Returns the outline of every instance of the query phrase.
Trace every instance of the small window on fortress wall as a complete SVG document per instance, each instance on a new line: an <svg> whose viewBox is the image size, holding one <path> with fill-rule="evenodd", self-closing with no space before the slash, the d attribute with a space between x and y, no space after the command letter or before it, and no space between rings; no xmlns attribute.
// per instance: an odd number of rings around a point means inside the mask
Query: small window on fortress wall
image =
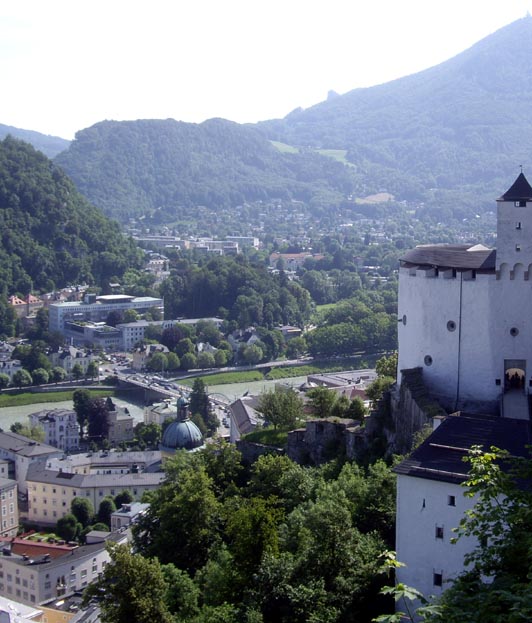
<svg viewBox="0 0 532 623"><path fill-rule="evenodd" d="M524 200L514 201L514 207L526 207L526 201Z"/></svg>
<svg viewBox="0 0 532 623"><path fill-rule="evenodd" d="M452 332L456 330L456 323L453 321L451 320L447 322L447 327L448 331Z"/></svg>
<svg viewBox="0 0 532 623"><path fill-rule="evenodd" d="M428 366L432 365L433 361L432 357L430 355L426 355L424 358L424 363L427 367Z"/></svg>
<svg viewBox="0 0 532 623"><path fill-rule="evenodd" d="M521 230L522 228L521 222L516 222L516 226L514 227L518 230Z"/></svg>
<svg viewBox="0 0 532 623"><path fill-rule="evenodd" d="M510 330L510 335L513 337L517 336L519 334L519 330L515 327L512 327Z"/></svg>

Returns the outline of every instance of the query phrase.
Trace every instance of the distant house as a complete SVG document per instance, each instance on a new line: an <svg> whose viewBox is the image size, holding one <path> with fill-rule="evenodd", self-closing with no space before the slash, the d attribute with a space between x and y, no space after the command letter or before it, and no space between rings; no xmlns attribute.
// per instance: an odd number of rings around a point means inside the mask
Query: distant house
<svg viewBox="0 0 532 623"><path fill-rule="evenodd" d="M136 521L137 521L140 516L146 513L150 506L148 503L132 502L134 503L124 504L117 510L111 514L111 531L116 531L129 526Z"/></svg>
<svg viewBox="0 0 532 623"><path fill-rule="evenodd" d="M6 374L12 382L13 375L20 370L22 370L22 365L19 360L11 359L9 355L0 354L0 374Z"/></svg>
<svg viewBox="0 0 532 623"><path fill-rule="evenodd" d="M18 318L25 318L35 313L36 311L44 306L43 300L31 294L28 294L25 300L13 295L9 297L8 301L13 308Z"/></svg>
<svg viewBox="0 0 532 623"><path fill-rule="evenodd" d="M315 260L320 260L324 259L324 255L320 254L314 254L306 252L296 253L285 253L273 252L269 258L269 266L274 269L279 268L279 261L282 261L285 270L290 271L295 271L303 267L307 259L311 258Z"/></svg>
<svg viewBox="0 0 532 623"><path fill-rule="evenodd" d="M151 358L155 353L160 352L165 354L169 353L169 349L165 346L161 344L147 344L149 345L144 345L138 348L133 351L132 367L136 370L143 370Z"/></svg>
<svg viewBox="0 0 532 623"><path fill-rule="evenodd" d="M109 397L107 400L107 405L109 409L109 424L108 439L112 445L133 440L134 436L134 419L133 417L127 408L116 406Z"/></svg>
<svg viewBox="0 0 532 623"><path fill-rule="evenodd" d="M75 411L66 409L47 409L28 415L31 426L37 426L43 429L45 434L45 443L66 452L70 452L79 449L79 426Z"/></svg>
<svg viewBox="0 0 532 623"><path fill-rule="evenodd" d="M53 366L58 366L64 369L69 378L72 373L72 369L77 365L81 367L83 374L86 374L89 364L93 361L99 361L98 357L90 350L80 349L73 346L69 346L65 347L60 347L48 354L48 357Z"/></svg>
<svg viewBox="0 0 532 623"><path fill-rule="evenodd" d="M257 399L252 397L242 397L229 405L230 429L230 442L235 443L243 436L255 430L260 419L260 416L256 409L257 403Z"/></svg>

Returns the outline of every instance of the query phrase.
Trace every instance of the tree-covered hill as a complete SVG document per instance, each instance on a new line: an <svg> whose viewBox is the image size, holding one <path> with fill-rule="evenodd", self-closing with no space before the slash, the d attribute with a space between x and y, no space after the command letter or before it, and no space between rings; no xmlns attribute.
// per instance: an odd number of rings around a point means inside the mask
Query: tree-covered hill
<svg viewBox="0 0 532 623"><path fill-rule="evenodd" d="M70 143L68 140L58 137L44 134L31 130L22 129L11 126L0 124L0 140L9 135L15 138L29 143L42 152L51 159L59 153L67 148Z"/></svg>
<svg viewBox="0 0 532 623"><path fill-rule="evenodd" d="M440 201L445 197L478 204L485 196L491 204L518 172L518 164L531 165L529 146L532 138L532 17L528 16L501 29L455 57L433 68L381 85L352 91L304 110L298 109L283 119L263 122L257 126L270 139L306 148L347 150L346 158L357 166L371 191L386 190L401 198Z"/></svg>
<svg viewBox="0 0 532 623"><path fill-rule="evenodd" d="M232 207L248 201L275 199L297 199L311 204L326 196L329 204L341 202L356 186L356 177L353 171L336 161L313 153L281 153L254 128L220 119L212 119L199 124L184 123L170 120L104 121L77 133L69 149L57 156L56 161L74 181L80 191L107 214L123 219L160 208L168 212L178 213L180 208L201 205L214 209Z"/></svg>
<svg viewBox="0 0 532 623"><path fill-rule="evenodd" d="M117 224L111 221L79 194L72 183L58 167L28 144L7 136L0 144L0 281L4 294L26 294L31 290L48 290L71 283L86 282L104 287L112 277L120 277L127 268L140 266L141 252L134 244L123 237Z"/></svg>

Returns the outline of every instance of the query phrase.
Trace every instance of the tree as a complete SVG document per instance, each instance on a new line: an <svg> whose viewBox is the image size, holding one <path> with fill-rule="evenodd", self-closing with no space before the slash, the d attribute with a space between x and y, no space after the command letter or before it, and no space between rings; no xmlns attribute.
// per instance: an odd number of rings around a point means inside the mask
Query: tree
<svg viewBox="0 0 532 623"><path fill-rule="evenodd" d="M86 376L90 378L94 382L94 378L98 378L99 376L99 367L98 362L93 360L94 361L90 361L87 367Z"/></svg>
<svg viewBox="0 0 532 623"><path fill-rule="evenodd" d="M97 517L98 522L105 524L109 528L111 524L111 514L117 510L114 499L111 497L105 497L100 503L98 510Z"/></svg>
<svg viewBox="0 0 532 623"><path fill-rule="evenodd" d="M308 401L313 417L325 418L330 416L334 405L337 399L335 392L325 387L320 386L310 389L307 393Z"/></svg>
<svg viewBox="0 0 532 623"><path fill-rule="evenodd" d="M162 434L162 430L160 425L154 422L147 424L140 422L135 427L135 435L138 440L146 444L146 446L153 448L157 447L161 439Z"/></svg>
<svg viewBox="0 0 532 623"><path fill-rule="evenodd" d="M96 582L90 584L85 593L84 597L85 603L92 598L98 599L103 614L102 619L108 623L151 623L155 621L162 623L173 623L173 619L165 603L165 598L169 587L162 570L160 563L155 559L147 559L139 554L132 554L128 545L120 545L109 543L107 547L111 560L106 566Z"/></svg>
<svg viewBox="0 0 532 623"><path fill-rule="evenodd" d="M124 490L115 496L114 500L117 509L120 509L123 504L129 504L133 502L134 498L132 494L129 490Z"/></svg>
<svg viewBox="0 0 532 623"><path fill-rule="evenodd" d="M162 352L155 352L150 358L146 364L146 368L154 372L164 373L164 370L168 370L168 364L166 354Z"/></svg>
<svg viewBox="0 0 532 623"><path fill-rule="evenodd" d="M74 541L81 530L81 525L73 514L69 513L63 517L58 520L56 527L56 532L58 536L66 541Z"/></svg>
<svg viewBox="0 0 532 623"><path fill-rule="evenodd" d="M180 355L181 367L184 370L196 369L197 365L197 358L192 352L187 352L181 356Z"/></svg>
<svg viewBox="0 0 532 623"><path fill-rule="evenodd" d="M189 409L192 414L199 413L206 421L211 408L205 384L203 380L199 378L196 378L193 383L192 389L190 394L189 403Z"/></svg>
<svg viewBox="0 0 532 623"><path fill-rule="evenodd" d="M217 527L221 520L221 509L213 491L213 484L203 466L197 464L195 458L180 453L165 463L167 479L150 497L150 507L134 527L134 541L137 551L147 556L156 556L163 564L172 563L191 574L203 567L209 556L210 547L218 541Z"/></svg>
<svg viewBox="0 0 532 623"><path fill-rule="evenodd" d="M62 382L66 377L66 372L63 368L59 366L54 366L50 372L50 381L55 383Z"/></svg>
<svg viewBox="0 0 532 623"><path fill-rule="evenodd" d="M76 413L77 419L80 429L80 439L83 439L84 431L86 425L88 421L89 413L89 407L91 399L89 391L84 389L79 389L74 391L73 396L73 408Z"/></svg>
<svg viewBox="0 0 532 623"><path fill-rule="evenodd" d="M125 323L131 323L135 322L139 320L139 315L137 311L133 309L126 309L123 313L122 318L122 322Z"/></svg>
<svg viewBox="0 0 532 623"><path fill-rule="evenodd" d="M170 352L166 354L167 362L167 369L170 371L174 371L179 369L181 364L179 358L176 353L172 352Z"/></svg>
<svg viewBox="0 0 532 623"><path fill-rule="evenodd" d="M296 427L299 420L303 419L303 402L293 389L277 388L263 392L260 396L257 410L261 415L265 422L277 429L289 430Z"/></svg>
<svg viewBox="0 0 532 623"><path fill-rule="evenodd" d="M0 390L4 389L9 386L10 380L10 379L8 375L3 373L0 373Z"/></svg>
<svg viewBox="0 0 532 623"><path fill-rule="evenodd" d="M397 371L398 353L396 352L391 355L387 357L383 357L379 359L376 363L376 370L377 374L381 377L390 377L395 378L397 375Z"/></svg>
<svg viewBox="0 0 532 623"><path fill-rule="evenodd" d="M71 503L71 513L81 525L84 528L92 522L94 514L94 510L91 503L87 498L75 497Z"/></svg>
<svg viewBox="0 0 532 623"><path fill-rule="evenodd" d="M26 426L19 422L16 422L9 427L11 431L21 435L38 442L43 443L45 439L45 433L43 428L39 426Z"/></svg>
<svg viewBox="0 0 532 623"><path fill-rule="evenodd" d="M78 363L77 363L72 367L71 374L72 378L76 380L80 380L83 376L84 374L82 366Z"/></svg>
<svg viewBox="0 0 532 623"><path fill-rule="evenodd" d="M472 508L466 512L458 528L458 539L463 536L476 537L478 546L464 558L466 569L444 593L441 601L443 620L454 623L458 621L500 623L532 620L532 581L530 575L532 560L532 493L529 486L532 476L532 461L528 458L510 457L509 453L493 447L486 452L477 446L472 448L468 457L471 466L468 480L464 484L466 496L474 501Z"/></svg>
<svg viewBox="0 0 532 623"><path fill-rule="evenodd" d="M305 338L300 336L289 339L286 346L286 356L290 359L297 359L306 352L308 347Z"/></svg>
<svg viewBox="0 0 532 623"><path fill-rule="evenodd" d="M380 376L371 383L366 389L366 394L371 401L374 408L378 402L395 381L395 378L383 376Z"/></svg>
<svg viewBox="0 0 532 623"><path fill-rule="evenodd" d="M101 398L90 399L88 407L88 435L90 439L100 443L108 437L109 429L109 409L106 402Z"/></svg>
<svg viewBox="0 0 532 623"><path fill-rule="evenodd" d="M33 370L32 377L34 386L35 385L47 384L49 381L49 375L47 371L43 368L38 368Z"/></svg>
<svg viewBox="0 0 532 623"><path fill-rule="evenodd" d="M367 413L367 409L365 405L363 400L359 396L355 396L351 401L350 405L345 413L345 417L356 420L362 422Z"/></svg>
<svg viewBox="0 0 532 623"><path fill-rule="evenodd" d="M15 386L20 388L30 386L33 382L31 374L25 369L22 369L17 371L13 374L12 381Z"/></svg>
<svg viewBox="0 0 532 623"><path fill-rule="evenodd" d="M197 363L198 367L202 369L213 368L215 365L215 358L212 353L203 351L198 354L197 359Z"/></svg>
<svg viewBox="0 0 532 623"><path fill-rule="evenodd" d="M214 354L214 358L215 366L218 367L225 367L228 363L229 354L228 351L222 349L218 349Z"/></svg>
<svg viewBox="0 0 532 623"><path fill-rule="evenodd" d="M238 349L238 360L247 365L255 365L259 363L264 357L264 353L262 349L256 344L241 344Z"/></svg>
<svg viewBox="0 0 532 623"><path fill-rule="evenodd" d="M199 609L198 604L200 593L198 586L186 572L178 568L172 564L162 565L162 571L168 587L165 596L165 602L168 608L177 621L187 621L198 614Z"/></svg>

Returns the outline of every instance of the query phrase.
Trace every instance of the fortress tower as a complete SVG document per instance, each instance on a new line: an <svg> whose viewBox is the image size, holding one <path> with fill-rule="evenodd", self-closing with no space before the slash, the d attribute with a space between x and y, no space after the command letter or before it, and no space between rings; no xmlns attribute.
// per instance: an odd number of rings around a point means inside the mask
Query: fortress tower
<svg viewBox="0 0 532 623"><path fill-rule="evenodd" d="M426 385L433 396L448 410L461 410L528 418L528 392L532 385L532 227L532 188L521 172L514 183L497 201L497 251L481 245L421 245L407 252L400 260L398 309L399 315L399 384L402 369L421 367Z"/></svg>

